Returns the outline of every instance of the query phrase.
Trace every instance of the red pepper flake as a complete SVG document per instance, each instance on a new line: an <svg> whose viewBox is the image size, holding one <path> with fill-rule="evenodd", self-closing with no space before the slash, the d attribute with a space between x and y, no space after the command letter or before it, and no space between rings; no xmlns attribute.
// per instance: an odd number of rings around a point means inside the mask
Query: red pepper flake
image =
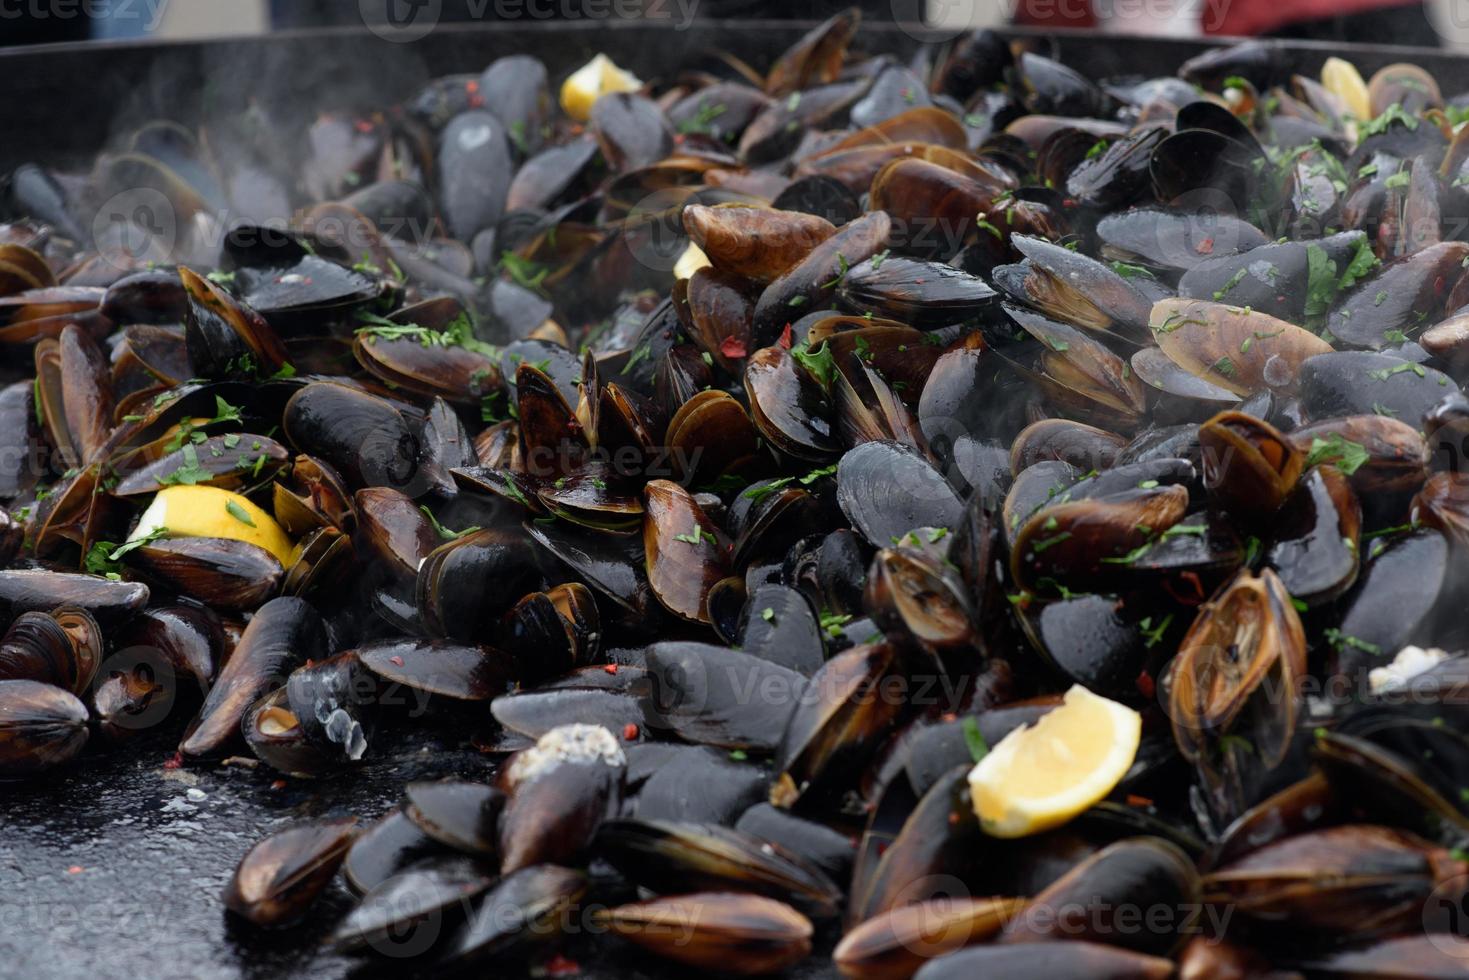
<svg viewBox="0 0 1469 980"><path fill-rule="evenodd" d="M1078 206L1076 200L1068 197L1069 198L1063 198L1062 202L1063 206L1069 208Z"/></svg>
<svg viewBox="0 0 1469 980"><path fill-rule="evenodd" d="M946 723L951 723L957 720L957 713L951 711L949 712L944 712L941 717L941 720Z"/></svg>
<svg viewBox="0 0 1469 980"><path fill-rule="evenodd" d="M583 970L578 962L560 954L556 954L546 961L544 968L544 975L548 977L564 977L579 976Z"/></svg>
<svg viewBox="0 0 1469 980"><path fill-rule="evenodd" d="M744 341L737 337L731 336L722 339L719 350L726 358L735 359L741 359L747 357L747 349Z"/></svg>
<svg viewBox="0 0 1469 980"><path fill-rule="evenodd" d="M472 80L467 81L465 84L465 90L470 94L478 92L480 86L478 80Z"/></svg>
<svg viewBox="0 0 1469 980"><path fill-rule="evenodd" d="M79 865L74 865L67 868L67 873L73 875L81 874L85 869Z"/></svg>
<svg viewBox="0 0 1469 980"><path fill-rule="evenodd" d="M477 94L472 94L468 100L468 105L472 108L482 108L485 104L484 96Z"/></svg>
<svg viewBox="0 0 1469 980"><path fill-rule="evenodd" d="M1201 254L1211 254L1214 250L1214 240L1212 237L1201 240L1195 250Z"/></svg>
<svg viewBox="0 0 1469 980"><path fill-rule="evenodd" d="M1136 687L1146 700L1154 697L1156 688L1154 678L1145 670L1140 673L1135 682Z"/></svg>
<svg viewBox="0 0 1469 980"><path fill-rule="evenodd" d="M619 667L617 664L608 664L603 667L604 672L613 676L617 675Z"/></svg>
<svg viewBox="0 0 1469 980"><path fill-rule="evenodd" d="M375 129L374 125L371 121L364 119L358 119L355 124L355 128L362 133L370 133Z"/></svg>
<svg viewBox="0 0 1469 980"><path fill-rule="evenodd" d="M404 667L404 661L402 657L397 655L389 657L390 662L394 665L400 667Z"/></svg>
<svg viewBox="0 0 1469 980"><path fill-rule="evenodd" d="M685 134L679 133L674 135L674 141L676 145L684 143L686 138Z"/></svg>
<svg viewBox="0 0 1469 980"><path fill-rule="evenodd" d="M1136 807L1153 807L1154 801L1146 797L1134 794L1127 794L1125 799L1128 805Z"/></svg>
<svg viewBox="0 0 1469 980"><path fill-rule="evenodd" d="M274 791L279 791L284 789L288 785L284 779L277 779L270 784L270 789Z"/></svg>
<svg viewBox="0 0 1469 980"><path fill-rule="evenodd" d="M182 753L177 751L164 763L163 768L166 770L176 770L182 767L183 763Z"/></svg>
<svg viewBox="0 0 1469 980"><path fill-rule="evenodd" d="M782 348L787 350L791 349L793 340L792 333L792 323L787 323L784 327L783 331L779 339L779 343Z"/></svg>
<svg viewBox="0 0 1469 980"><path fill-rule="evenodd" d="M639 732L639 728L637 724L633 723L628 723L623 730L623 738L627 741L632 741L638 738Z"/></svg>
<svg viewBox="0 0 1469 980"><path fill-rule="evenodd" d="M1442 295L1446 285L1445 277L1441 276L1436 277L1434 283L1434 291L1435 295Z"/></svg>

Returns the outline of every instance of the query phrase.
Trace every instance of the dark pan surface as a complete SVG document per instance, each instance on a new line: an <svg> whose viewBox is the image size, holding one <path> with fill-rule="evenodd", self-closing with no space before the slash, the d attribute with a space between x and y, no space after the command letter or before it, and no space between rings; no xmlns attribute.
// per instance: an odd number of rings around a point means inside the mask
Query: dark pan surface
<svg viewBox="0 0 1469 980"><path fill-rule="evenodd" d="M318 941L351 904L345 887L336 884L306 923L292 930L262 934L227 918L217 897L241 855L260 837L296 819L350 813L371 821L396 804L407 781L448 776L485 777L490 761L456 740L409 727L378 739L366 766L328 781L277 783L276 773L237 766L167 769L178 731L158 732L122 747L89 751L79 764L30 785L0 785L0 977L45 980L93 976L212 979L391 975L321 951ZM443 28L415 46L393 45L361 31L298 31L263 41L135 44L0 51L8 91L0 173L22 160L86 159L115 129L155 115L195 122L248 96L309 103L324 90L340 103L382 104L403 97L434 75L481 69L497 56L514 51L540 55L556 75L603 49L645 77L655 76L667 31L636 24L579 23L544 29L496 26ZM1061 39L1061 59L1092 75L1168 74L1205 44L1187 40L1072 37ZM1447 92L1469 88L1469 59L1406 49L1299 43L1288 46L1301 71L1314 74L1329 54L1349 56L1367 74L1391 61L1416 61L1440 78ZM720 46L763 67L793 38L800 25L747 23L703 24L679 36L683 52ZM589 977L679 977L686 971L656 968L604 939L583 936L565 951ZM861 35L869 49L911 54L921 32L874 24ZM836 976L818 958L798 977Z"/></svg>

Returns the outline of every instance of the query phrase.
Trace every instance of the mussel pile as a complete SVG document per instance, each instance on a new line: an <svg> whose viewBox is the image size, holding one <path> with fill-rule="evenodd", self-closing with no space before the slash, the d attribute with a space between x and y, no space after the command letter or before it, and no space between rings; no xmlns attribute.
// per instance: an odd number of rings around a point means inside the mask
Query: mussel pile
<svg viewBox="0 0 1469 980"><path fill-rule="evenodd" d="M1469 876L1469 481L1469 101L1406 63L1362 79L1350 64L1301 65L1266 43L1210 50L1168 78L1086 79L1040 45L978 32L903 58L863 54L856 12L841 12L761 70L724 56L643 82L602 57L578 71L514 54L385 108L326 109L296 133L259 118L197 130L153 122L116 140L86 169L23 165L0 186L0 780L87 765L88 745L175 731L180 765L249 764L328 789L418 725L482 749L483 779L408 784L399 808L291 825L246 853L222 903L258 928L308 922L338 950L427 971L471 968L576 975L568 947L722 973L775 973L822 956L849 978L1449 977L1469 970L1461 917ZM313 901L343 878L360 903L333 921Z"/></svg>

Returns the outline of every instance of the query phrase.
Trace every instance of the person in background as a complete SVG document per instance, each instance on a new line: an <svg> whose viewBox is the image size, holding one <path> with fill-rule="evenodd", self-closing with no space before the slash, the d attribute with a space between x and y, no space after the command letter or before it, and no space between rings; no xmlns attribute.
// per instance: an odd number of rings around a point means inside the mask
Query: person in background
<svg viewBox="0 0 1469 980"><path fill-rule="evenodd" d="M1242 36L1264 35L1295 39L1437 47L1444 41L1431 22L1423 0L1176 0L1171 4L1163 0L1018 0L1013 20L1016 24L1047 28L1096 29L1123 34Z"/></svg>

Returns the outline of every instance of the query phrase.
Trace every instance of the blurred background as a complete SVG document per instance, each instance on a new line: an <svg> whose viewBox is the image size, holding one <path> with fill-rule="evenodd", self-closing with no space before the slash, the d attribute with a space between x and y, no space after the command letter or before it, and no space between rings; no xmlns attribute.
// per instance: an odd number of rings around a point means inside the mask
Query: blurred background
<svg viewBox="0 0 1469 980"><path fill-rule="evenodd" d="M621 15L658 5L664 17L820 19L830 15L835 5L817 0L0 0L0 45L146 37L187 38L251 35L275 29L361 24L365 19L399 23L438 7L440 23L469 20L591 18L615 8ZM1381 44L1388 43L1469 49L1469 0L860 0L866 18L881 20L917 20L950 30L1017 23L1060 29L1085 29L1120 34L1171 35L1262 35Z"/></svg>

